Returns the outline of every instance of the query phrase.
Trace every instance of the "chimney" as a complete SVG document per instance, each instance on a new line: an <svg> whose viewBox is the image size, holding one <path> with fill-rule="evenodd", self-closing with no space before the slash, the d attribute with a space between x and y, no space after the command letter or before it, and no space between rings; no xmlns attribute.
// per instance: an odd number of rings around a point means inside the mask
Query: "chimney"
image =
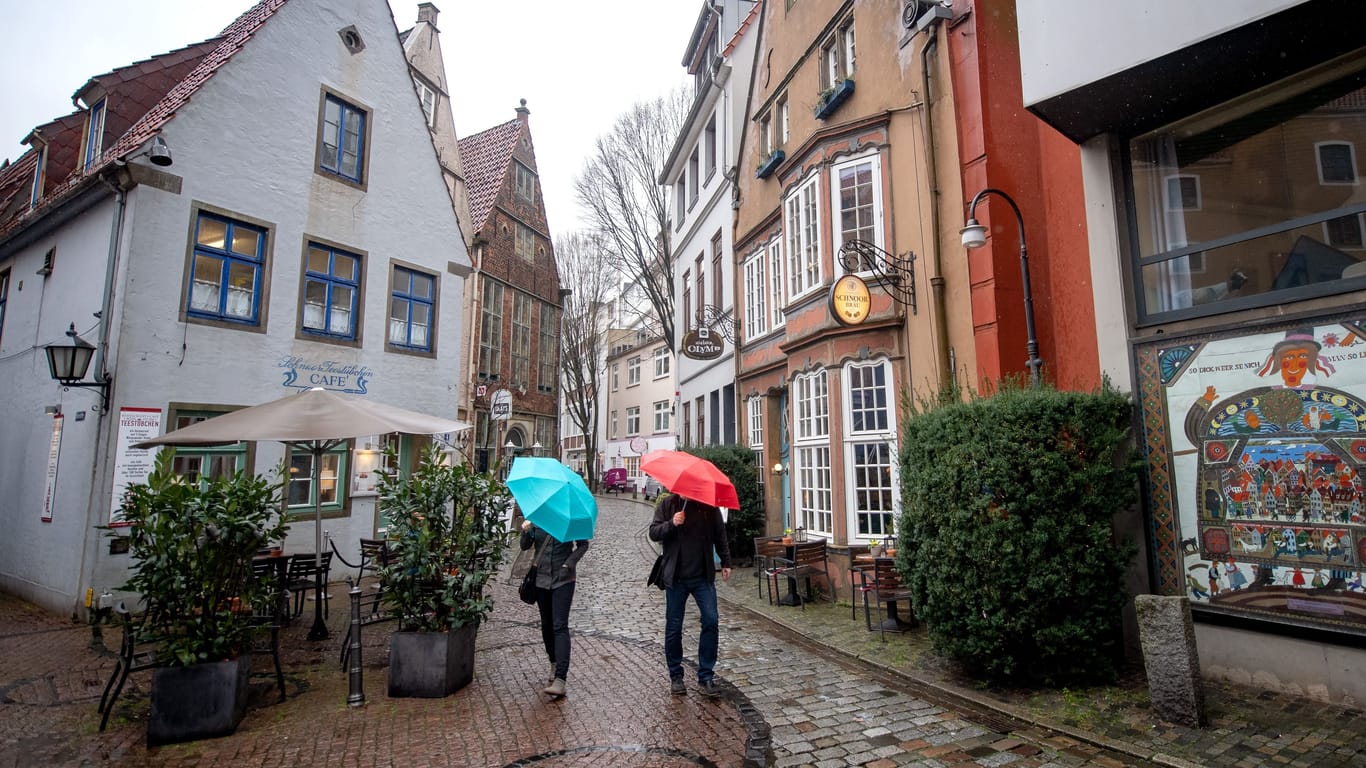
<svg viewBox="0 0 1366 768"><path fill-rule="evenodd" d="M426 22L435 28L439 11L431 2L423 2L418 5L418 23Z"/></svg>
<svg viewBox="0 0 1366 768"><path fill-rule="evenodd" d="M526 99L521 99L519 107L515 109L518 119L525 123L528 121L529 115L529 110L526 106Z"/></svg>

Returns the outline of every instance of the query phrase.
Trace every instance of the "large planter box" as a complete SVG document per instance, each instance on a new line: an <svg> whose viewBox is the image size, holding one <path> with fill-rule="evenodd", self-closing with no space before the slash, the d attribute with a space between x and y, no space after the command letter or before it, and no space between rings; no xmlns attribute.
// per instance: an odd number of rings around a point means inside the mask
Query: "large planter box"
<svg viewBox="0 0 1366 768"><path fill-rule="evenodd" d="M151 692L151 710L148 723L147 741L150 746L224 736L234 732L245 715L249 689L250 655L245 654L236 659L181 667L160 667L153 670Z"/></svg>
<svg viewBox="0 0 1366 768"><path fill-rule="evenodd" d="M762 163L758 167L756 171L756 178L763 179L772 174L775 169L785 160L785 152L782 150L776 150Z"/></svg>
<svg viewBox="0 0 1366 768"><path fill-rule="evenodd" d="M388 696L395 697L441 698L468 685L472 681L477 626L466 626L445 632L396 632L391 635L388 687Z"/></svg>

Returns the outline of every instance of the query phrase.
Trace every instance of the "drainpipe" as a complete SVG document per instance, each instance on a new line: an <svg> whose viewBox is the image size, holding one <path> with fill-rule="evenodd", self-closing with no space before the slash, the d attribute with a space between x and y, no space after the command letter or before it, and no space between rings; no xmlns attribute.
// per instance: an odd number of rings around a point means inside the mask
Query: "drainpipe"
<svg viewBox="0 0 1366 768"><path fill-rule="evenodd" d="M110 375L107 369L107 352L110 336L115 274L119 257L122 233L126 210L126 187L122 177L125 163L115 160L115 167L121 173L118 182L110 181L109 176L102 176L101 180L115 193L115 211L111 228L109 247L106 263L100 314L100 332L95 353L95 378L99 381L109 381Z"/></svg>
<svg viewBox="0 0 1366 768"><path fill-rule="evenodd" d="M941 241L939 191L932 117L932 97L930 76L929 53L937 47L938 29L943 25L936 21L929 31L929 36L920 53L922 88L924 107L921 114L927 159L927 181L929 188L932 263L933 267L930 283L933 295L936 357L940 376L939 385L941 395L952 388L956 375L951 367Z"/></svg>

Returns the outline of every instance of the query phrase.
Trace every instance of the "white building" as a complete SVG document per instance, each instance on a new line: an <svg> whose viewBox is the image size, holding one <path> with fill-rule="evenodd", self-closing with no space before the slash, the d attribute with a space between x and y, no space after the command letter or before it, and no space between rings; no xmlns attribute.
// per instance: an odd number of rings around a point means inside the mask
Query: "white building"
<svg viewBox="0 0 1366 768"><path fill-rule="evenodd" d="M467 250L389 7L364 0L263 0L211 41L93 78L75 94L83 109L36 130L23 157L0 173L0 424L0 518L8 532L0 544L0 588L56 611L79 613L87 588L102 591L124 583L130 559L100 527L112 522L120 485L144 472L125 452L137 425L153 434L239 407L273 400L305 387L320 386L448 418L457 417L454 390L467 351L460 316ZM288 508L294 523L285 548L301 553L313 550L312 499L322 494L326 528L344 553L383 526L360 471L375 459L358 440L325 457L320 488L312 488L309 456L292 456ZM71 326L97 347L92 377L108 377L109 408L102 408L99 389L64 389L49 377L43 351ZM242 469L266 474L285 458L282 444L262 444L178 451L177 467L189 476ZM403 441L401 461L411 461L414 444ZM163 167L165 142L175 162Z"/></svg>
<svg viewBox="0 0 1366 768"><path fill-rule="evenodd" d="M737 334L745 331L735 316L733 238L734 180L752 70L756 33L751 31L760 4L747 0L725 0L719 3L703 3L682 63L694 77L695 94L687 120L659 181L672 190L672 230L676 305L674 323L677 335L678 434L681 445L736 444L735 350Z"/></svg>
<svg viewBox="0 0 1366 768"><path fill-rule="evenodd" d="M608 331L607 380L601 389L604 395L605 437L598 443L602 448L601 470L624 467L631 482L639 489L643 489L646 477L640 470L640 458L650 451L675 449L673 356L662 338L643 328Z"/></svg>

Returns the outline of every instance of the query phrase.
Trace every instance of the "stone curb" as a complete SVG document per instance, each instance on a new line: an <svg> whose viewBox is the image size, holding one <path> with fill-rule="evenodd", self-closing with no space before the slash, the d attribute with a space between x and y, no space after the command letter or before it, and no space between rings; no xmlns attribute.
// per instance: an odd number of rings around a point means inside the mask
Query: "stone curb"
<svg viewBox="0 0 1366 768"><path fill-rule="evenodd" d="M805 640L875 670L881 674L893 675L915 687L929 690L942 699L977 709L984 709L1018 722L1048 730L1091 745L1169 768L1204 768L1201 764L1163 753L1150 751L1128 741L1114 739L1082 729L1054 722L1013 706L959 687L920 677L886 665L873 658L855 653L823 642L796 624L773 617L722 596L718 595L719 599L729 607L741 610L758 619L775 624L801 637Z"/></svg>

